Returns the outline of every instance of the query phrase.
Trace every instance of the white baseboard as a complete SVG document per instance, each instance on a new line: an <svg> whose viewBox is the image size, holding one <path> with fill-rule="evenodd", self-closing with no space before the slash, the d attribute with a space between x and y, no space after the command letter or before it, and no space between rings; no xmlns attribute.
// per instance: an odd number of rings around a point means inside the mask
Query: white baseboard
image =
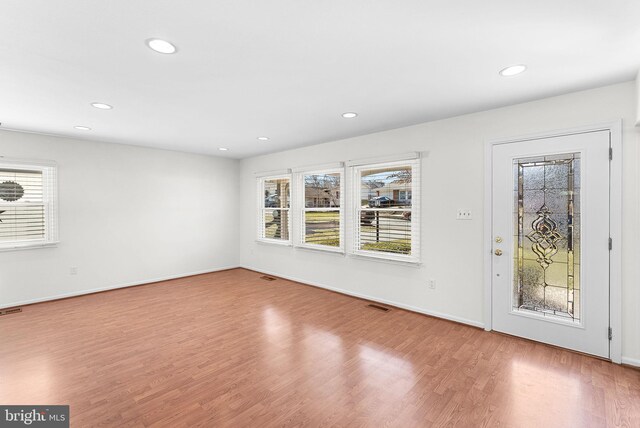
<svg viewBox="0 0 640 428"><path fill-rule="evenodd" d="M4 308L13 307L37 303L90 294L99 292L141 285L191 276L203 274L232 269L240 267L238 265L231 266L214 268L199 271L179 274L133 282L86 290L44 297L35 299L13 302L4 304L0 304L0 308Z"/></svg>
<svg viewBox="0 0 640 428"><path fill-rule="evenodd" d="M367 300L385 304L415 312L464 324L480 328L484 328L484 323L443 313L428 310L390 300L383 299L334 287L328 285L301 279L279 273L245 265L239 267L271 275L276 276L293 281L333 291L342 294Z"/></svg>
<svg viewBox="0 0 640 428"><path fill-rule="evenodd" d="M623 356L621 360L622 364L630 365L631 366L640 367L640 359L636 359Z"/></svg>

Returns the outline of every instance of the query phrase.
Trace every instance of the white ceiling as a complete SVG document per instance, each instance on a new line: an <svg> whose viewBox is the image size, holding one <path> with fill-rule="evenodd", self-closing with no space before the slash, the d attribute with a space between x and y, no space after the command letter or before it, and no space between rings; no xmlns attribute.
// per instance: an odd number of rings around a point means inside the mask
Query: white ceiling
<svg viewBox="0 0 640 428"><path fill-rule="evenodd" d="M640 0L492 0L486 1L360 0L3 0L0 6L0 117L1 127L238 158L334 140L632 79L640 66ZM148 49L144 40L154 37L168 40L179 46L177 55L162 55ZM497 74L502 67L524 62L530 68L522 75L505 79ZM98 101L114 105L113 111L96 110L88 104ZM342 119L341 112L358 111L356 119ZM92 131L75 131L76 124L92 127ZM268 143L255 140L262 135L272 138ZM229 152L219 152L217 147L229 147Z"/></svg>

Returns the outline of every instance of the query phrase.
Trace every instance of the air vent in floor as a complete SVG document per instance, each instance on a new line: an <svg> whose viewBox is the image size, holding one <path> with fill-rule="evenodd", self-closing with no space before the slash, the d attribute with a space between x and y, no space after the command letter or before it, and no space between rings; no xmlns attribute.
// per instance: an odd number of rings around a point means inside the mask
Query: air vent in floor
<svg viewBox="0 0 640 428"><path fill-rule="evenodd" d="M390 311L390 308L389 308L374 304L368 304L367 307L368 307L379 310L386 312Z"/></svg>
<svg viewBox="0 0 640 428"><path fill-rule="evenodd" d="M4 315L8 315L17 313L22 312L22 309L20 308L7 308L5 309L0 309L0 316Z"/></svg>
<svg viewBox="0 0 640 428"><path fill-rule="evenodd" d="M268 276L264 275L266 276L262 276L259 278L267 281L275 281L276 279L276 278Z"/></svg>

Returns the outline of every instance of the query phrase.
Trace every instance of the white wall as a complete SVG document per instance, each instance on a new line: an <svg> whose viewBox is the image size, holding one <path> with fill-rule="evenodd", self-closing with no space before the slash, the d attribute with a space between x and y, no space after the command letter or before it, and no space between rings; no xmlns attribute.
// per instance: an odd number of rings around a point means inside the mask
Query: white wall
<svg viewBox="0 0 640 428"><path fill-rule="evenodd" d="M241 187L240 262L247 267L354 294L478 325L483 325L483 214L484 142L488 140L601 123L623 118L624 171L623 254L623 355L629 363L633 358L640 364L640 293L638 265L639 245L638 149L640 130L635 127L635 90L633 82L620 84L454 118L263 156L241 160ZM409 151L424 151L422 175L423 194L421 223L422 231L423 264L417 268L286 247L255 243L256 219L255 172L274 170L399 153ZM474 218L470 221L456 221L455 216L458 208L471 208ZM436 279L436 290L428 289L426 283L429 278ZM365 110L356 120L367 120Z"/></svg>
<svg viewBox="0 0 640 428"><path fill-rule="evenodd" d="M0 307L4 307L107 288L235 266L238 262L238 210L233 207L238 195L238 161L206 156L16 132L0 131L0 157L55 160L58 164L59 176L60 244L54 248L47 248L0 252ZM78 275L69 275L71 266L78 268Z"/></svg>

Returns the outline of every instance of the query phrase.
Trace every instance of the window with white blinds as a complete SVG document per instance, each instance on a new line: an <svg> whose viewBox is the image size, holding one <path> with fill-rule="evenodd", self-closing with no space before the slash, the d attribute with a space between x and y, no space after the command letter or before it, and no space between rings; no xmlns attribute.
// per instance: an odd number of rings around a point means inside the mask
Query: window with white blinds
<svg viewBox="0 0 640 428"><path fill-rule="evenodd" d="M56 199L56 168L52 165L35 165L0 161L0 249L8 249L47 245L57 242Z"/></svg>
<svg viewBox="0 0 640 428"><path fill-rule="evenodd" d="M295 199L299 206L300 212L300 237L297 246L333 251L343 251L344 247L343 184L343 168L317 171L304 171L296 174L300 196Z"/></svg>
<svg viewBox="0 0 640 428"><path fill-rule="evenodd" d="M419 236L420 207L419 188L420 178L419 159L352 166L354 219L353 220L353 246L350 251L354 254L410 262L419 262Z"/></svg>
<svg viewBox="0 0 640 428"><path fill-rule="evenodd" d="M290 218L290 175L284 175L282 176L263 177L258 179L259 210L258 239L261 240L286 244L291 242L290 235L291 235Z"/></svg>

